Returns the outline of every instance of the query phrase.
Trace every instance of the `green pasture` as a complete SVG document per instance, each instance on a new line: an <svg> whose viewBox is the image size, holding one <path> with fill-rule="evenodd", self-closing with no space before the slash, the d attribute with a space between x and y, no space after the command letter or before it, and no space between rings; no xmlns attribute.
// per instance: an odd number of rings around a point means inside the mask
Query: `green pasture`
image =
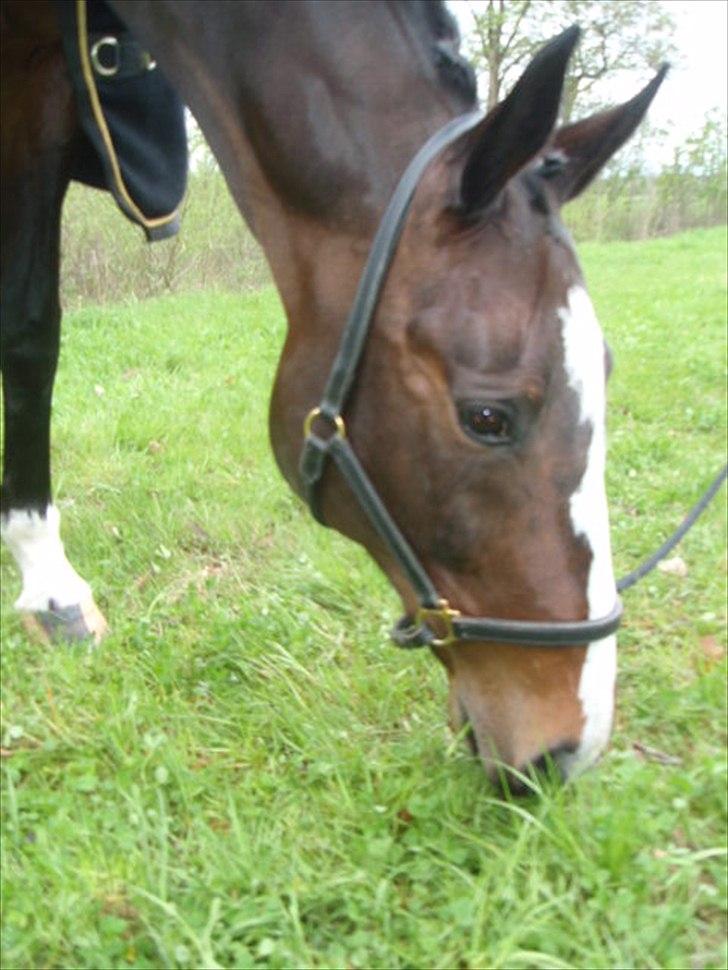
<svg viewBox="0 0 728 970"><path fill-rule="evenodd" d="M20 586L8 556L3 552L2 771L3 957L4 968L584 968L726 967L725 493L680 547L688 575L654 574L626 596L627 619L620 637L619 713L612 747L598 768L572 785L512 801L490 790L477 763L446 727L444 672L426 653L397 652L386 639L397 605L389 587L359 548L317 526L279 478L267 444L267 401L284 328L280 304L271 288L239 294L206 291L76 309L67 316L55 408L53 462L67 548L75 565L92 583L113 630L100 649L41 648L28 642L11 606ZM609 486L618 572L629 570L672 529L725 459L726 229L710 229L651 241L583 245L581 252L592 295L616 358L611 386Z"/></svg>

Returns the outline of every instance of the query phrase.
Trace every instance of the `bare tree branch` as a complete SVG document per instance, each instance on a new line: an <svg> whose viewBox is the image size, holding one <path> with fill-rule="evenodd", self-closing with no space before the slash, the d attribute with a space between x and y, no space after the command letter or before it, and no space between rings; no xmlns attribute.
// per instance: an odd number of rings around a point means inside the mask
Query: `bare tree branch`
<svg viewBox="0 0 728 970"><path fill-rule="evenodd" d="M477 69L486 75L489 108L496 104L504 86L516 78L546 39L574 23L581 22L585 28L580 45L573 56L571 70L566 81L561 115L568 120L578 100L588 96L588 108L598 107L605 99L600 93L603 79L615 71L633 71L642 73L674 55L674 24L670 13L661 5L640 0L554 0L489 0L481 13L472 9L473 29L466 42Z"/></svg>

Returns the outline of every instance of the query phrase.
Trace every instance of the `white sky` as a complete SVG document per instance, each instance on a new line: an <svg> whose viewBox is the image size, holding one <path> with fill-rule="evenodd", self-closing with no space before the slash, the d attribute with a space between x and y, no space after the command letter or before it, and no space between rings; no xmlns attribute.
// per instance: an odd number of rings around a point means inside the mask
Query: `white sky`
<svg viewBox="0 0 728 970"><path fill-rule="evenodd" d="M689 134L699 131L708 112L716 108L726 115L728 83L728 0L644 0L649 3L660 2L669 10L676 24L675 41L679 55L650 109L649 118L657 127L669 127L673 130L660 154L666 151L668 160L671 153L669 146L682 142ZM470 10L485 7L484 0L449 0L448 5L457 18L462 34L467 31L471 19ZM621 78L614 83L611 93L615 104L632 96L648 78L644 76L633 80ZM579 26L588 31L586 23Z"/></svg>
<svg viewBox="0 0 728 970"><path fill-rule="evenodd" d="M728 40L728 4L723 0L662 0L676 21L675 40L682 63L676 63L651 111L658 122L672 122L686 133L699 127L705 115L711 108L718 107L725 116L728 90L727 52Z"/></svg>

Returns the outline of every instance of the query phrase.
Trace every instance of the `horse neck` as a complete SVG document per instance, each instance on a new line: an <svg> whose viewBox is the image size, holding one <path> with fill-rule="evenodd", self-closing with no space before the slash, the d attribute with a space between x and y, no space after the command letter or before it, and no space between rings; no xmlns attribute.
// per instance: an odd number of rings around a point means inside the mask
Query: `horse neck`
<svg viewBox="0 0 728 970"><path fill-rule="evenodd" d="M434 130L466 107L461 96L445 88L437 73L434 35L425 22L425 6L339 1L335 3L281 3L276 0L219 6L210 0L177 4L168 0L137 0L115 4L120 14L149 45L195 115L215 153L238 205L264 248L291 321L340 319L341 303L348 302L378 220L407 161Z"/></svg>

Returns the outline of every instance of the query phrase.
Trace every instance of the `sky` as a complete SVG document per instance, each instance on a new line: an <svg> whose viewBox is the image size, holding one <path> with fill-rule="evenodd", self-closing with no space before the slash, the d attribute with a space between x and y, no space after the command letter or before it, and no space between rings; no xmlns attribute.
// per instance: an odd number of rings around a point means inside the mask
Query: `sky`
<svg viewBox="0 0 728 970"><path fill-rule="evenodd" d="M645 0L650 3L660 2L671 13L676 25L674 40L679 51L677 59L650 109L650 120L655 126L671 129L671 133L654 146L654 160L670 161L673 146L684 141L687 136L700 130L707 113L716 108L726 116L728 83L728 0ZM470 10L485 7L485 0L448 0L448 6L457 18L462 33L466 32L471 21ZM622 78L613 84L610 94L615 104L631 97L648 78L644 76L633 80ZM588 30L588 24L581 24L583 30Z"/></svg>

